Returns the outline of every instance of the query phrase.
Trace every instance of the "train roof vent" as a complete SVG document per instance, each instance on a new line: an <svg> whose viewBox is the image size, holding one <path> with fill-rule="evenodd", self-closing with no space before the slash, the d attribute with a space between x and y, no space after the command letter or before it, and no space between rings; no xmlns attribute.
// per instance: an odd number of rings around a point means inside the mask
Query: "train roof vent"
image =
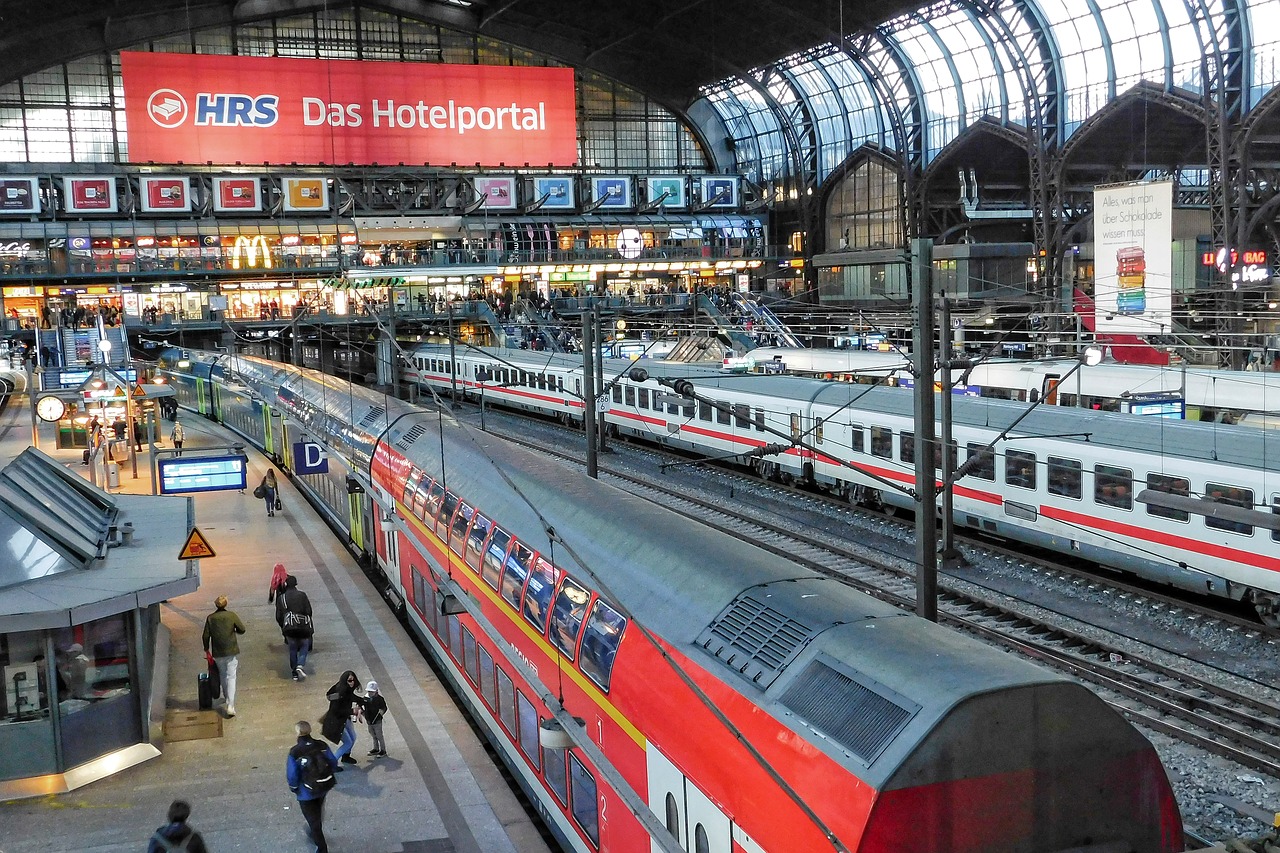
<svg viewBox="0 0 1280 853"><path fill-rule="evenodd" d="M844 667L838 670L820 660L813 660L779 698L781 704L868 765L878 757L919 710L919 705L896 696L887 688L862 674L856 674Z"/></svg>
<svg viewBox="0 0 1280 853"><path fill-rule="evenodd" d="M402 449L407 449L409 445L413 444L418 438L427 432L427 427L417 422L394 443Z"/></svg>
<svg viewBox="0 0 1280 853"><path fill-rule="evenodd" d="M385 407L379 406L374 406L359 422L359 426L369 430L372 427L385 417L387 411Z"/></svg>
<svg viewBox="0 0 1280 853"><path fill-rule="evenodd" d="M741 594L698 636L696 643L762 690L767 689L788 664L817 632L812 627L772 608L749 591Z"/></svg>

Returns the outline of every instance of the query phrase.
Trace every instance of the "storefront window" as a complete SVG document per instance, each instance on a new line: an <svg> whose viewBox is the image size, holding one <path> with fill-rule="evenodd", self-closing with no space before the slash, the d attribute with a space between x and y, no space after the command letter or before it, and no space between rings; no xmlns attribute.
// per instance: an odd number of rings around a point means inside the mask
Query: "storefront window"
<svg viewBox="0 0 1280 853"><path fill-rule="evenodd" d="M72 628L59 630L53 633L56 677L56 691L60 713L65 716L81 712L98 702L128 694L131 690L131 658L127 617L121 614Z"/></svg>
<svg viewBox="0 0 1280 853"><path fill-rule="evenodd" d="M54 771L56 762L51 715L50 674L45 633L41 631L0 634L0 675L4 683L0 691L0 751L7 757L0 765L0 779L21 778Z"/></svg>

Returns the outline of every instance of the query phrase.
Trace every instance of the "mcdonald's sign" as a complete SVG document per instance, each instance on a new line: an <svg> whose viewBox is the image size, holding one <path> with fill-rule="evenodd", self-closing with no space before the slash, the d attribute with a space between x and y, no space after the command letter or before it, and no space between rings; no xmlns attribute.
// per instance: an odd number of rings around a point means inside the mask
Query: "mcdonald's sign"
<svg viewBox="0 0 1280 853"><path fill-rule="evenodd" d="M243 267L270 269L274 266L270 247L264 234L251 237L244 235L239 235L235 239L230 256L230 269L238 270Z"/></svg>

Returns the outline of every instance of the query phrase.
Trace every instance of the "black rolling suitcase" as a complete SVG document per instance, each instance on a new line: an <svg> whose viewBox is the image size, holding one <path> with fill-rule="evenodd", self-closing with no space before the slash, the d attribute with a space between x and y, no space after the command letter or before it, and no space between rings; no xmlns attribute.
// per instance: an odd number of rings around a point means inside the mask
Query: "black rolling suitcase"
<svg viewBox="0 0 1280 853"><path fill-rule="evenodd" d="M198 675L198 706L200 710L209 710L213 708L213 692L216 682L212 681L207 673L202 673Z"/></svg>

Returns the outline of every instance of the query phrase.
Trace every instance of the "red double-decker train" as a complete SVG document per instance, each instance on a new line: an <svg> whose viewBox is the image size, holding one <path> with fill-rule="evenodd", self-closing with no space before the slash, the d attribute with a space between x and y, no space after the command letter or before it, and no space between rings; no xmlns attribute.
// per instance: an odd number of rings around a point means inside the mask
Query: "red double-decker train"
<svg viewBox="0 0 1280 853"><path fill-rule="evenodd" d="M919 851L1041 853L1064 850L1169 853L1183 849L1178 808L1152 744L1084 686L854 591L843 584L459 422L313 373L240 357L207 359L199 372L213 389L211 413L253 436L275 410L314 439L320 435L367 491L351 495L353 516L368 520L376 562L436 661L567 850L584 851L688 850L709 853L801 853L805 851ZM595 750L567 747L541 735L563 709ZM649 810L667 834L661 849L637 814ZM178 374L180 400L198 393Z"/></svg>

